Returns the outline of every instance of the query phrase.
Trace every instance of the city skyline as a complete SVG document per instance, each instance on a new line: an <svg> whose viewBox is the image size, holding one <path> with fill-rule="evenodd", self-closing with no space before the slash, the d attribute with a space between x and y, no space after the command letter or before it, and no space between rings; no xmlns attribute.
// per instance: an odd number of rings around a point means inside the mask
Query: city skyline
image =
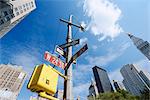
<svg viewBox="0 0 150 100"><path fill-rule="evenodd" d="M73 29L73 35L74 39L81 39L81 44L88 43L89 48L88 52L84 54L77 60L77 64L73 66L73 86L74 98L80 97L82 99L86 99L88 94L88 88L91 82L91 77L93 77L92 71L92 67L96 65L99 66L103 66L103 68L107 70L111 81L114 80L122 80L122 77L119 71L122 66L129 63L134 63L142 67L143 71L147 70L146 71L150 73L150 67L150 63L137 49L132 42L125 33L130 32L134 35L141 38L146 41L150 42L150 37L149 30L148 26L149 14L147 10L149 8L148 1L144 0L132 1L128 0L126 1L114 1L104 0L107 2L102 2L102 0L93 0L93 4L91 4L90 0L77 1L73 1L65 0L67 1L62 1L36 0L37 9L30 14L24 19L14 28L3 37L1 38L1 42L0 50L1 54L0 63L5 63L3 64L11 63L23 66L23 68L30 76L32 72L35 65L45 63L50 64L43 59L43 55L46 50L54 54L55 45L65 43L67 28L63 23L59 22L59 19L62 18L67 19L71 13L74 15L73 22L78 22L83 21L87 26L86 31L82 33L76 29ZM28 77L19 95L18 100L20 99L25 100L31 96L36 94L32 93L28 90L26 88L29 78ZM64 79L60 78L58 88L62 90L63 84L63 80ZM74 54L81 46L81 45L73 49ZM59 70L63 73L63 70L56 67ZM108 12L102 12L108 9ZM93 14L89 13L93 11ZM115 27L111 27L111 25ZM101 10L97 9L103 9Z"/></svg>

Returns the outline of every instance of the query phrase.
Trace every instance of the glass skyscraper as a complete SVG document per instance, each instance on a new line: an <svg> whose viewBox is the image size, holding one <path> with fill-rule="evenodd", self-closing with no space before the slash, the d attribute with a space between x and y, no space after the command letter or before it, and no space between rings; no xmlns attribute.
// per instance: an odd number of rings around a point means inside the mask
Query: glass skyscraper
<svg viewBox="0 0 150 100"><path fill-rule="evenodd" d="M110 81L106 70L96 66L92 68L93 70L94 75L96 83L97 88L99 93L112 92L113 92L113 88Z"/></svg>
<svg viewBox="0 0 150 100"><path fill-rule="evenodd" d="M134 95L141 95L141 91L142 93L145 89L146 90L150 91L150 87L148 86L146 82L143 78L142 76L141 78L141 76L136 68L133 64L126 64L128 65L124 65L121 69L120 71L123 77L124 78L123 83L127 91L133 94ZM145 77L147 76L143 76ZM144 78L146 79L148 78Z"/></svg>

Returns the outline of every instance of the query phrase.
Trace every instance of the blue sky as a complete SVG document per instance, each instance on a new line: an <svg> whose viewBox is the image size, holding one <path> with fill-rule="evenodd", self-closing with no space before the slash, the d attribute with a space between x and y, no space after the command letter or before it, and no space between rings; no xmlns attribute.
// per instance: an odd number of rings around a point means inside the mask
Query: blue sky
<svg viewBox="0 0 150 100"><path fill-rule="evenodd" d="M1 47L0 45L1 58L0 63L10 63L14 64L21 65L23 68L29 75L19 95L18 100L27 100L30 96L37 95L26 89L27 83L35 65L45 63L50 64L44 60L43 57L44 52L47 51L54 53L54 46L60 44L65 43L67 29L66 25L58 20L61 18L68 19L69 15L72 14L74 15L73 20L74 23L80 24L79 22L85 23L87 27L85 32L81 32L77 28L73 28L73 38L76 39L81 38L81 44L73 48L74 53L81 48L84 43L88 43L89 48L88 51L79 58L76 65L74 65L73 76L73 85L74 97L80 96L81 100L85 100L88 93L88 88L90 84L91 80L93 76L92 72L92 68L96 65L100 67L105 68L108 72L111 81L115 79L121 82L122 78L119 71L124 64L133 63L137 64L141 69L145 70L150 73L150 68L147 67L150 66L150 62L139 52L125 33L130 32L134 35L150 42L150 13L148 12L150 5L150 1L146 0L110 0L112 1L106 0L88 0L36 0L37 8L23 20L14 28L3 37L0 41ZM59 82L58 89L63 89L63 79L60 77ZM56 68L63 73L65 71Z"/></svg>

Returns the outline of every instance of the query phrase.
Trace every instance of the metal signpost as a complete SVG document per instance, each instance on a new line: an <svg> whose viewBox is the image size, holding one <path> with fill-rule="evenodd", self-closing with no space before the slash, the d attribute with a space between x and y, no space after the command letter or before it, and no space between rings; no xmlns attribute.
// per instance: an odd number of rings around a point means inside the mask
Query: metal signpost
<svg viewBox="0 0 150 100"><path fill-rule="evenodd" d="M72 41L72 26L74 26L81 29L83 32L84 30L84 28L80 25L79 25L72 23L72 17L74 16L70 15L69 20L69 21L62 19L59 20L65 23L67 23L68 29L68 31L66 41L67 43L62 45L58 45L63 49L67 48L65 49L67 49L66 52L66 63L69 63L66 65L68 65L66 69L65 67L65 76L69 77L68 78L68 80L65 80L64 83L64 93L63 100L73 100L72 87L73 87L72 84L73 86L72 77L72 60L70 59L74 59L78 57L80 56L78 55L80 55L85 51L86 51L87 47L87 45L83 48L84 50L80 50L80 53L75 54L75 56L77 56L72 58L72 46L77 45L75 44L79 44L79 39Z"/></svg>

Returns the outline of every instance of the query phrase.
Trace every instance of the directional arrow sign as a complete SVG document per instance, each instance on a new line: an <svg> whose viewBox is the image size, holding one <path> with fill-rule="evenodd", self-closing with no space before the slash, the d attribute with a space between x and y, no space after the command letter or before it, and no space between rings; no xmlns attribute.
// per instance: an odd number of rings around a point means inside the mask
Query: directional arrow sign
<svg viewBox="0 0 150 100"><path fill-rule="evenodd" d="M72 62L75 60L87 50L88 48L87 44L85 44L81 49L72 56L71 60L70 60L65 68L65 70L68 69Z"/></svg>
<svg viewBox="0 0 150 100"><path fill-rule="evenodd" d="M55 50L57 53L65 58L66 58L66 53L62 48L57 45L55 49Z"/></svg>
<svg viewBox="0 0 150 100"><path fill-rule="evenodd" d="M65 63L55 56L51 54L47 51L46 51L44 55L44 59L48 61L56 66L60 67L60 68L64 69L66 65L66 63Z"/></svg>
<svg viewBox="0 0 150 100"><path fill-rule="evenodd" d="M68 47L73 46L77 44L79 44L79 39L75 40L74 40L65 44L59 45L59 47L61 47L63 49Z"/></svg>

